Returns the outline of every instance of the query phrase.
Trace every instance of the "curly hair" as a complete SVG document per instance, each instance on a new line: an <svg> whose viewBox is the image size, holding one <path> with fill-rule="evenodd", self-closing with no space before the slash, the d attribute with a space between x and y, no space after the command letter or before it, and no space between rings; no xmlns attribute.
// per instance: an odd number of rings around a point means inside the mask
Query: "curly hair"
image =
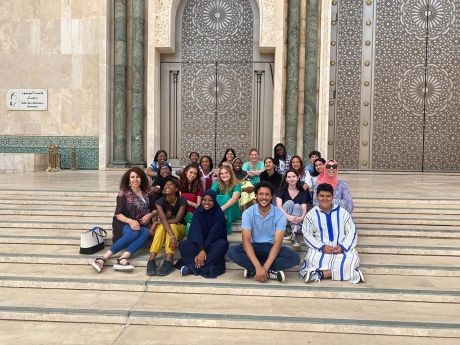
<svg viewBox="0 0 460 345"><path fill-rule="evenodd" d="M219 168L217 172L217 181L219 186L219 190L226 193L228 191L232 190L235 186L237 183L237 181L232 168L231 166L225 164L220 167ZM230 180L228 181L228 185L223 182L220 178L220 173L222 170L226 170L230 175Z"/></svg>
<svg viewBox="0 0 460 345"><path fill-rule="evenodd" d="M196 164L191 163L186 166L183 170L179 178L179 180L178 187L180 192L187 192L196 194L198 191L200 187L200 179L201 173L196 165ZM197 170L197 175L194 180L190 183L187 179L187 172L192 168L196 170Z"/></svg>
<svg viewBox="0 0 460 345"><path fill-rule="evenodd" d="M168 155L166 151L162 149L158 150L155 154L154 158L154 162L157 162L158 160L158 156L162 153L164 153L166 157L165 161L169 160L168 159Z"/></svg>
<svg viewBox="0 0 460 345"><path fill-rule="evenodd" d="M149 183L148 178L144 170L139 167L134 167L129 169L123 174L123 175L120 182L120 191L126 192L130 190L130 176L131 172L133 172L137 174L137 175L141 177L141 181L140 188L143 192L145 192L149 191L150 187Z"/></svg>
<svg viewBox="0 0 460 345"><path fill-rule="evenodd" d="M211 157L207 155L203 155L200 159L200 166L201 168L201 163L204 158L208 159L208 160L210 164L210 171L212 171L214 167L212 158Z"/></svg>

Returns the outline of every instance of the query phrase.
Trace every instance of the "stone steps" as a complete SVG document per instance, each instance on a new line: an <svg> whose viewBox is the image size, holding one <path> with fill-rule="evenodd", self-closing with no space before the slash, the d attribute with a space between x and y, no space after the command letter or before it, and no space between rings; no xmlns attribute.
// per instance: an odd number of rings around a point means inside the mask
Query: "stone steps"
<svg viewBox="0 0 460 345"><path fill-rule="evenodd" d="M392 254L393 255L360 253L361 263L361 268L365 274L392 274L396 275L400 274L409 275L429 275L443 277L456 277L460 276L460 265L452 258L448 256L416 255ZM82 265L86 266L90 260L98 255L88 256L78 254L78 246L68 245L55 245L55 246L5 244L0 246L0 262L7 263L50 264ZM148 251L145 249L140 251L131 260L135 266L143 268L146 264L148 257ZM241 268L229 260L226 267L230 270ZM113 265L115 259L111 258L106 265ZM294 267L291 271L298 272L299 267ZM305 254L300 252L302 260Z"/></svg>
<svg viewBox="0 0 460 345"><path fill-rule="evenodd" d="M359 253L380 254L434 255L447 256L456 256L460 255L460 239L453 239L447 244L444 239L434 238L421 238L409 239L396 237L391 239L391 244L387 238L370 237L362 236L357 248ZM39 245L58 245L63 246L67 245L80 246L80 231L64 231L56 235L56 230L49 229L32 229L17 235L11 233L11 229L0 229L0 250L3 244L8 244L15 245L20 244ZM229 236L229 240L232 244L239 243L241 236L237 232ZM105 241L107 246L112 244L110 231ZM300 253L304 256L307 249L306 245L302 243L302 247ZM55 249L51 247L51 251ZM289 241L284 244L289 244Z"/></svg>
<svg viewBox="0 0 460 345"><path fill-rule="evenodd" d="M279 297L265 296L219 295L219 305L215 304L214 296L183 293L158 292L147 284L145 292L105 291L101 294L96 294L92 291L81 290L76 294L70 290L40 289L24 288L20 289L8 288L0 288L0 293L5 299L0 308L0 317L4 318L36 321L43 320L73 322L93 322L116 323L124 322L125 317L130 317L130 324L148 325L191 326L245 329L328 332L423 336L452 337L460 336L460 323L452 323L450 317L456 314L458 305L450 303L410 302L362 300L358 309L355 300L337 299L332 302L327 298L295 298L288 296ZM409 321L417 309L417 321ZM251 305L250 310L242 310L241 306ZM294 301L297 308L291 308ZM311 303L315 303L315 308L311 308ZM221 314L221 310L225 310L225 314Z"/></svg>
<svg viewBox="0 0 460 345"><path fill-rule="evenodd" d="M359 285L345 284L339 284L329 281L324 281L319 284L306 284L298 278L297 272L287 272L287 281L284 285L271 281L264 284L257 283L250 279L242 279L242 270L230 270L224 275L214 280L205 280L200 277L189 276L185 278L180 277L178 270L166 277L147 277L142 269L136 269L130 273L119 273L106 266L101 274L97 274L89 265L85 267L54 265L18 264L0 263L1 272L0 279L0 287L20 287L50 289L134 291L144 291L147 283L156 292L227 295L260 296L308 298L337 298L361 300L404 301L418 301L442 303L460 303L460 284L458 278L450 277L417 276L405 277L394 275L376 275L370 274L366 276L366 284Z"/></svg>
<svg viewBox="0 0 460 345"><path fill-rule="evenodd" d="M310 343L321 345L327 345L334 344L339 338L342 345L353 345L357 343L372 344L378 339L380 345L392 342L399 345L456 345L459 339L445 338L417 338L406 336L379 336L362 334L325 333L292 331L288 333L284 331L211 328L201 327L182 327L143 325L128 325L129 317L123 324L106 324L98 323L96 333L94 324L88 323L81 323L21 321L3 321L4 328L0 327L0 336L4 345L21 344L24 335L29 333L30 329L34 329L34 336L28 339L28 344L33 345L49 344L49 340L53 339L55 344L66 344L72 338L72 344L86 345L92 343L96 344L139 345L152 345L152 334L155 339L161 339L161 344L178 344L201 345L206 344L206 340L219 339L220 344L234 344L237 338L240 345L285 344L288 340L290 345L304 345Z"/></svg>
<svg viewBox="0 0 460 345"><path fill-rule="evenodd" d="M264 284L242 278L242 269L228 259L226 275L210 280L192 276L180 277L178 270L166 277L146 277L145 270L148 254L144 248L131 259L136 267L133 273L115 272L112 268L115 259L110 259L102 273L98 275L87 263L98 254L87 256L78 254L80 233L96 225L101 226L108 231L107 245L111 244L111 225L115 204L116 191L80 190L65 191L53 190L19 192L0 188L0 332L0 338L13 343L22 343L14 335L2 330L6 322L19 332L23 331L22 322L42 328L39 335L52 334L53 327L64 327L68 333L77 335L94 322L101 328L106 344L109 334L116 335L110 343L150 344L145 332L170 332L173 343L203 343L192 337L201 333L208 341L211 334L222 343L268 343L354 343L361 340L369 343L428 344L456 344L460 335L460 321L458 314L460 299L460 200L406 199L356 197L354 217L358 229L361 266L367 283L355 285L345 282L324 281L306 284L298 277L298 267L286 272L287 282L283 284L271 281ZM240 242L239 221L229 238L232 244ZM307 248L304 244L299 252L303 260Z"/></svg>

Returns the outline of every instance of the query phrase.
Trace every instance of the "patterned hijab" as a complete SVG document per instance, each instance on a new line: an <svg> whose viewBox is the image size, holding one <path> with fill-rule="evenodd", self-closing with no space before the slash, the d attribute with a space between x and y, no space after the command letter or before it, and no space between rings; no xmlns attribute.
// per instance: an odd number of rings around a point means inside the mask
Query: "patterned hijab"
<svg viewBox="0 0 460 345"><path fill-rule="evenodd" d="M324 166L322 171L319 176L317 180L317 184L327 183L331 185L335 189L337 185L339 180L338 171L338 166L336 161L334 160L327 160L325 165ZM337 169L335 169L335 174L332 176L329 175L327 171L328 169L325 167L329 164L333 164L337 165Z"/></svg>

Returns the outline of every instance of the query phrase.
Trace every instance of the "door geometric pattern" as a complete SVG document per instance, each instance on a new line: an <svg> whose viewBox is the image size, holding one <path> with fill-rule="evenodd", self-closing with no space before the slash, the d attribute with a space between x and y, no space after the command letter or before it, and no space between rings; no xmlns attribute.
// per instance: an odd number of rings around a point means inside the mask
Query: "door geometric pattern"
<svg viewBox="0 0 460 345"><path fill-rule="evenodd" d="M185 5L182 21L182 28L181 101L182 125L181 142L182 160L185 161L191 149L220 159L227 147L234 147L238 154L245 152L250 146L251 140L253 60L253 13L248 0L188 0Z"/></svg>
<svg viewBox="0 0 460 345"><path fill-rule="evenodd" d="M429 40L435 40L452 29L452 26L455 20L455 0L407 0L402 3L400 20L405 29L406 33L419 40L425 41L427 36L427 27L429 34Z"/></svg>
<svg viewBox="0 0 460 345"><path fill-rule="evenodd" d="M334 158L339 161L341 167L347 169L358 169L359 165L360 133L361 89L362 24L363 12L363 6L360 1L350 0L343 0L338 3L337 40L337 57L336 88L335 115L330 119L335 126L334 151Z"/></svg>
<svg viewBox="0 0 460 345"><path fill-rule="evenodd" d="M331 109L329 123L335 129L329 132L330 143L334 145L333 156L341 162L341 166L350 169L360 169L426 171L460 171L460 66L460 0L385 0L363 1L340 0L333 3L331 54ZM362 156L362 166L358 162ZM363 160L368 156L369 162Z"/></svg>

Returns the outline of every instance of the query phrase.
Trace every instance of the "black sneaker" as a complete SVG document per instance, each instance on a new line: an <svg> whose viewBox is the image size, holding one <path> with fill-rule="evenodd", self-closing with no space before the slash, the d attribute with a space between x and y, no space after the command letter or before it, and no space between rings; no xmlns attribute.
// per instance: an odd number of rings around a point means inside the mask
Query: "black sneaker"
<svg viewBox="0 0 460 345"><path fill-rule="evenodd" d="M155 260L148 260L146 272L146 275L150 276L154 276L157 275L157 269L156 265Z"/></svg>
<svg viewBox="0 0 460 345"><path fill-rule="evenodd" d="M157 275L160 276L164 276L168 275L175 270L175 267L173 262L168 260L164 260L161 266L157 272Z"/></svg>
<svg viewBox="0 0 460 345"><path fill-rule="evenodd" d="M244 269L243 274L244 278L248 278L247 279L255 277L255 272L250 271L246 269Z"/></svg>
<svg viewBox="0 0 460 345"><path fill-rule="evenodd" d="M278 271L270 270L268 272L268 278L271 280L276 280L280 282L285 282L285 275L283 271L282 270Z"/></svg>

